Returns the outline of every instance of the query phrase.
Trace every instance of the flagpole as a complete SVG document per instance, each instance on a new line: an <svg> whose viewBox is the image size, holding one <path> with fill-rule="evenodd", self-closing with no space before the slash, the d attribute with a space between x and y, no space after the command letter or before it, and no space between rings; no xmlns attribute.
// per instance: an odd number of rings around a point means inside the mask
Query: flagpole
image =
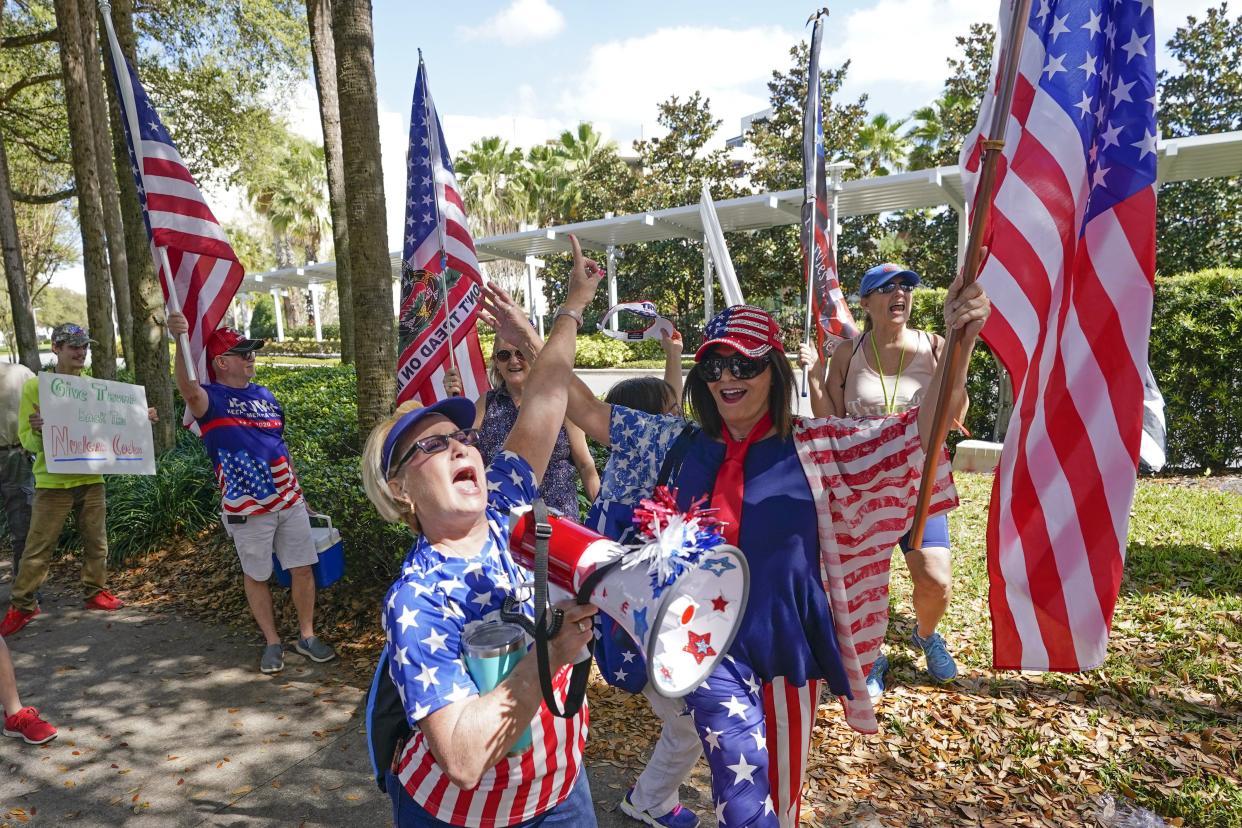
<svg viewBox="0 0 1242 828"><path fill-rule="evenodd" d="M804 117L803 151L804 157L804 214L810 219L803 222L802 230L806 292L806 305L804 317L804 344L810 345L813 312L814 270L813 265L817 202L816 186L813 179L805 175L805 167L809 160L806 156L806 122L812 102L810 91L814 87L816 98L813 109L822 120L821 101L818 79L818 56L820 18L828 16L828 10L826 6L813 14L807 23L814 22L807 77L808 95ZM801 397L808 398L808 368L803 366Z"/></svg>
<svg viewBox="0 0 1242 828"><path fill-rule="evenodd" d="M1008 123L1021 53L1022 40L1027 27L1031 0L1013 0L1013 7L999 61L998 72L1001 82L987 139L983 140L980 174L973 207L969 215L970 233L962 271L963 287L974 284L981 266L984 232L991 209L997 166L1004 148L1004 138ZM956 329L948 332L946 347L947 364L943 372L932 421L931 432L926 442L926 454L909 545L916 550L921 548L940 455L947 437L950 417L948 402L951 391L947 378L958 374L967 355L961 337Z"/></svg>
<svg viewBox="0 0 1242 828"><path fill-rule="evenodd" d="M424 118L427 123L431 161L431 172L435 202L436 224L439 250L441 303L444 310L445 327L448 333L446 340L447 357L450 370L456 372L457 367L454 353L452 324L449 315L449 302L448 298L446 238L442 206L442 184L436 174L437 168L442 162L441 148L439 142L439 127L438 116L434 119L428 76L420 48L419 51L419 68L423 75L424 91Z"/></svg>
<svg viewBox="0 0 1242 828"><path fill-rule="evenodd" d="M119 88L121 84L120 68L126 64L111 18L111 3L107 0L99 0L97 6L105 28L110 53L113 78ZM162 273L166 299L166 310L176 313L182 313L166 248L152 246L158 257L153 263L158 273ZM198 382L197 373L191 354L188 334L181 334L178 338L179 350L184 356L188 377L191 382ZM137 156L133 146L134 134L133 129L124 129L132 153ZM118 88L117 101L119 111L124 115L126 110L125 101Z"/></svg>

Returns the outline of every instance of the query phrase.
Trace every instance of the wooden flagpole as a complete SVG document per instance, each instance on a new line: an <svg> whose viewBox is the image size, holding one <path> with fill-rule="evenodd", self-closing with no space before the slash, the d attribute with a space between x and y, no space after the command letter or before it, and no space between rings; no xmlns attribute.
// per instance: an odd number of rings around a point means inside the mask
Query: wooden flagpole
<svg viewBox="0 0 1242 828"><path fill-rule="evenodd" d="M1003 151L1005 131L1008 123L1021 53L1022 40L1027 27L1031 0L1013 0L1009 23L999 60L998 72L1001 82L987 138L982 141L981 169L973 207L970 214L970 233L963 265L963 287L974 284L981 266L984 230L991 210L997 165ZM910 541L910 548L921 549L938 462L947 437L950 417L948 402L951 390L947 378L959 372L967 355L960 335L954 330L948 332L945 356L947 360L935 405L931 434L927 440L926 453Z"/></svg>

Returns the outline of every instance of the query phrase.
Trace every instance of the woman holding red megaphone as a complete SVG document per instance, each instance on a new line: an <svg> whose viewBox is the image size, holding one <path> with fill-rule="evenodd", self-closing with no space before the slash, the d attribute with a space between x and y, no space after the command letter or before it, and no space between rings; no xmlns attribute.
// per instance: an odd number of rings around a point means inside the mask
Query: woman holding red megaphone
<svg viewBox="0 0 1242 828"><path fill-rule="evenodd" d="M384 519L405 524L417 537L383 605L386 672L396 686L411 732L396 748L385 780L397 826L592 826L596 824L588 780L582 770L587 714L585 707L570 719L556 719L542 701L535 657L523 658L494 688L481 693L463 657L463 640L480 625L499 619L504 601L532 576L509 555L509 511L534 501L558 433L545 425L563 421L578 326L604 274L597 263L583 257L577 238L570 236L575 261L565 304L557 312L550 335L526 381L526 397L502 451L486 468L479 451L474 402L452 397L423 408L409 403L371 431L362 461L364 488ZM592 638L594 606L563 602L564 622L548 644L555 689L563 705L568 668ZM521 749L528 730L534 744ZM484 309L493 300L484 286ZM531 616L530 599L519 605Z"/></svg>

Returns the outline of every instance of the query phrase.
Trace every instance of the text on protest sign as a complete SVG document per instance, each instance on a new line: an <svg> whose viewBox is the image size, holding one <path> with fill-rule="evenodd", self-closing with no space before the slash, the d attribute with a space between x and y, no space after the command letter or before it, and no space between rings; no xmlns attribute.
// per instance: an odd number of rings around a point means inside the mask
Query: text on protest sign
<svg viewBox="0 0 1242 828"><path fill-rule="evenodd" d="M48 472L66 474L155 474L154 447L144 387L140 386L86 377L44 372L39 374L39 405L43 423L42 436Z"/></svg>

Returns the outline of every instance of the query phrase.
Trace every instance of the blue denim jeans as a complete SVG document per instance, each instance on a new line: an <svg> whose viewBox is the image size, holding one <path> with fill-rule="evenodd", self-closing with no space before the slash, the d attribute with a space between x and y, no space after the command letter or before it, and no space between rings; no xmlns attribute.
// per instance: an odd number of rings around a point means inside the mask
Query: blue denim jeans
<svg viewBox="0 0 1242 828"><path fill-rule="evenodd" d="M594 828L597 824L587 773L585 767L580 769L578 777L568 797L557 806L532 819L514 824L508 828ZM386 786L393 803L394 828L452 828L452 824L437 820L412 799L394 773L388 771Z"/></svg>

